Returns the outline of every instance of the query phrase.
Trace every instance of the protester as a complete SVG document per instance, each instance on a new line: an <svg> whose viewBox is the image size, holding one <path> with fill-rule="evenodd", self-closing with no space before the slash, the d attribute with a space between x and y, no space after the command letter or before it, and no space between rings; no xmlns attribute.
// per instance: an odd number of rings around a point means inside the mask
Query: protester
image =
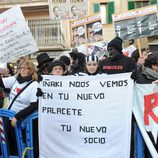
<svg viewBox="0 0 158 158"><path fill-rule="evenodd" d="M89 75L97 75L99 72L99 60L97 56L93 55L90 55L85 58L86 62L85 69L85 73L87 73Z"/></svg>
<svg viewBox="0 0 158 158"><path fill-rule="evenodd" d="M108 58L104 60L100 61L99 68L100 66L100 72L102 73L113 74L122 73L131 72L135 70L136 68L136 62L132 58L124 56L122 52L122 44L123 40L118 37L116 37L108 43L107 49L109 53L109 58Z"/></svg>
<svg viewBox="0 0 158 158"><path fill-rule="evenodd" d="M66 69L66 67L65 63L60 60L54 60L50 66L50 74L52 75L59 76L63 76Z"/></svg>
<svg viewBox="0 0 158 158"><path fill-rule="evenodd" d="M38 64L37 67L39 69L38 72L40 74L48 74L49 72L48 73L49 70L48 69L51 63L54 59L55 58L50 58L47 53L41 53L43 54L39 54L36 59L37 59Z"/></svg>
<svg viewBox="0 0 158 158"><path fill-rule="evenodd" d="M7 76L8 76L8 72L7 65L6 63L1 63L0 66L0 78ZM4 104L4 102L5 96L3 88L0 87L0 108L2 108Z"/></svg>
<svg viewBox="0 0 158 158"><path fill-rule="evenodd" d="M158 55L154 54L152 54L148 56L145 60L144 66L142 67L142 71L140 72L139 73L136 80L137 83L149 84L153 82L158 79Z"/></svg>
<svg viewBox="0 0 158 158"><path fill-rule="evenodd" d="M149 54L145 60L144 66L142 68L140 72L139 70L137 77L136 82L140 84L147 84L156 83L158 79L158 55L156 54L150 54L150 56ZM154 141L154 138L150 130L148 130L148 134L151 140L157 151L158 151L157 147L157 145L158 147L157 142ZM147 158L152 158L152 157L148 149L145 144L144 142L145 149L144 150L144 157Z"/></svg>
<svg viewBox="0 0 158 158"><path fill-rule="evenodd" d="M17 113L15 115L11 120L7 120L6 123L6 127L8 135L9 143L9 148L11 153L15 154L17 153L17 149L14 132L13 127L15 127L17 122L18 121L24 118L30 114L37 109L37 99L36 92L37 94L37 89L39 86L38 81L37 83L38 76L36 72L36 68L32 61L28 60L23 60L19 63L18 70L18 74L15 76L7 77L0 79L0 87L4 88L9 88L10 90L10 99L9 101L8 110L11 110Z"/></svg>
<svg viewBox="0 0 158 158"><path fill-rule="evenodd" d="M116 37L108 43L107 49L109 53L109 57L107 59L100 61L100 69L101 73L113 74L124 73L136 71L136 63L134 59L130 57L124 56L122 52L122 42L123 42L121 38L117 37ZM135 127L134 129L135 123L134 117L132 117L132 128L131 145L131 158L134 158L134 139L134 133Z"/></svg>
<svg viewBox="0 0 158 158"><path fill-rule="evenodd" d="M64 74L67 75L69 74L69 72L70 60L68 56L62 55L62 57L61 55L59 59L65 63L66 67Z"/></svg>
<svg viewBox="0 0 158 158"><path fill-rule="evenodd" d="M73 75L83 75L81 74L85 72L85 55L82 53L77 51L79 50L76 48L75 47L72 51L72 52L69 53L72 61L70 67L70 74Z"/></svg>

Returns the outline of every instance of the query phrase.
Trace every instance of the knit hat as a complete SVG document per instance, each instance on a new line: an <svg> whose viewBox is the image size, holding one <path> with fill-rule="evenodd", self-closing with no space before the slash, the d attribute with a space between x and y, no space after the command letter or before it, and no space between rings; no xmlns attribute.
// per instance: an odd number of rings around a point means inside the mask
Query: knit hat
<svg viewBox="0 0 158 158"><path fill-rule="evenodd" d="M64 62L60 60L55 60L51 63L50 68L50 72L53 68L53 67L57 66L61 66L65 72L65 66L66 66Z"/></svg>
<svg viewBox="0 0 158 158"><path fill-rule="evenodd" d="M95 55L90 55L85 57L86 63L92 61L94 61L98 63L99 61L97 56Z"/></svg>
<svg viewBox="0 0 158 158"><path fill-rule="evenodd" d="M114 39L109 42L107 48L108 50L108 47L112 47L118 51L118 52L122 52L122 44L123 40L121 38L117 37L114 38Z"/></svg>
<svg viewBox="0 0 158 158"><path fill-rule="evenodd" d="M64 62L66 65L67 66L71 65L70 64L70 60L68 56L63 55L63 56L60 57L60 60Z"/></svg>

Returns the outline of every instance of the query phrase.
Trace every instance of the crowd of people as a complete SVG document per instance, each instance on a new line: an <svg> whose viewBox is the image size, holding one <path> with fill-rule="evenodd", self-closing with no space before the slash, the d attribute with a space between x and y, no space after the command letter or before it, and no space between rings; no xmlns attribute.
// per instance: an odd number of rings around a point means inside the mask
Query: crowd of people
<svg viewBox="0 0 158 158"><path fill-rule="evenodd" d="M139 62L142 57L139 57L139 54L136 50L130 58L122 54L122 45L123 41L118 37L116 37L108 43L107 50L109 52L109 56L104 59L100 59L95 55L86 55L81 52L78 52L77 48L75 48L69 53L70 57L64 55L59 57L58 59L50 58L47 53L43 53L37 56L37 61L38 65L36 67L31 60L27 59L22 59L19 63L17 68L17 72L8 77L4 74L0 74L3 76L0 79L0 87L3 88L4 92L9 95L9 99L8 110L12 110L16 112L15 116L11 120L7 120L6 123L9 135L9 140L12 144L9 144L11 153L16 154L16 146L13 145L15 141L12 130L16 125L17 121L19 121L23 119L38 109L38 97L43 94L39 88L39 82L41 79L41 75L55 75L59 76L76 75L74 76L101 75L102 73L109 74L114 74L131 72L131 77L133 81L139 83L144 84L144 83L148 84L153 82L157 83L158 77L158 55L155 53L149 53L142 58L143 62ZM38 140L34 139L36 140L34 153L36 158L38 156ZM34 133L38 133L36 128ZM134 157L131 153L132 158Z"/></svg>

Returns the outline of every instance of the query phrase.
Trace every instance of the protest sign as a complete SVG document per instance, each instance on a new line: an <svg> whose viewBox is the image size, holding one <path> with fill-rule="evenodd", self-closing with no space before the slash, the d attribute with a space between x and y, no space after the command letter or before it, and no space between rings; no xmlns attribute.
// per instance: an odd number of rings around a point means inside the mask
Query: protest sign
<svg viewBox="0 0 158 158"><path fill-rule="evenodd" d="M157 142L158 132L158 85L154 84L137 84L134 89L134 99L133 112L140 130L144 139L145 142L153 158L157 158L158 156L158 154L153 144ZM153 143L151 140L151 136L153 137L154 141ZM151 133L150 136L148 135L149 131Z"/></svg>
<svg viewBox="0 0 158 158"><path fill-rule="evenodd" d="M103 35L101 20L100 14L96 14L96 15L87 16L85 19L86 25L87 34L87 38L89 43L94 42L101 41L103 40L103 36L102 33Z"/></svg>
<svg viewBox="0 0 158 158"><path fill-rule="evenodd" d="M111 157L124 158L129 158L130 148L130 139L132 106L133 82L130 78L130 73L125 74L89 76L67 76L63 78L62 76L43 76L43 80L40 84L43 92L43 97L40 98L39 103L39 126L40 158L52 157L67 158L107 158Z"/></svg>
<svg viewBox="0 0 158 158"><path fill-rule="evenodd" d="M87 40L86 39L86 32L85 23L85 19L81 19L77 20L71 21L71 31L72 43L74 47L82 45L80 44L85 44Z"/></svg>
<svg viewBox="0 0 158 158"><path fill-rule="evenodd" d="M12 8L1 14L0 15L0 61L3 62L8 62L18 58L35 52L39 50L38 49L35 41L32 35L21 11L20 6L16 6Z"/></svg>
<svg viewBox="0 0 158 158"><path fill-rule="evenodd" d="M151 5L153 6L149 6L133 10L123 13L119 14L115 14L112 16L115 29L116 36L118 36L124 40L135 39L149 36L158 35L158 27L157 10L157 6L155 5Z"/></svg>

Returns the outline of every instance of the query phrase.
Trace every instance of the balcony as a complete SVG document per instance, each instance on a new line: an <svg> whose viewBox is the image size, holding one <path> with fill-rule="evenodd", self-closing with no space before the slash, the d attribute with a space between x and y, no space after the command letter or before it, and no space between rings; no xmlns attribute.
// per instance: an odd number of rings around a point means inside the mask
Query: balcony
<svg viewBox="0 0 158 158"><path fill-rule="evenodd" d="M27 21L30 29L40 51L41 50L63 50L69 47L70 47L70 42L68 42L70 38L67 33L69 25L68 26L68 21L62 22L59 20L52 20L48 18L46 19L30 19ZM66 36L66 41L65 39Z"/></svg>

